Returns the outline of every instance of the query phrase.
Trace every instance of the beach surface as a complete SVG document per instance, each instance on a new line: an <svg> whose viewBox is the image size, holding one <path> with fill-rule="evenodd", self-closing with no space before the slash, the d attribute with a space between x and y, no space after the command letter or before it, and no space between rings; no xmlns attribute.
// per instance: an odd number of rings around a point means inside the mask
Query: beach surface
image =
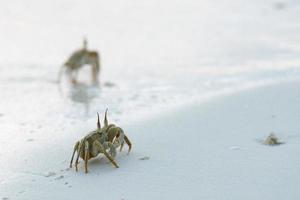
<svg viewBox="0 0 300 200"><path fill-rule="evenodd" d="M249 89L241 92L222 95L195 105L188 105L145 121L134 124L128 124L123 127L133 144L132 152L127 156L126 148L115 158L121 168L116 169L104 158L99 157L89 162L89 173L85 174L83 170L83 162L80 163L79 172L68 168L74 142L93 127L83 127L78 129L71 134L69 129L67 136L60 138L60 134L52 133L45 140L37 138L33 141L27 141L28 146L18 150L27 152L17 164L6 169L2 167L1 188L1 198L18 199L75 199L94 198L119 199L251 199L300 199L300 193L298 187L300 180L300 160L298 159L300 151L300 103L300 82L293 81ZM267 146L262 143L270 133L274 132L283 144L276 146ZM6 156L2 154L0 163L5 163ZM12 143L11 148L16 149L17 144Z"/></svg>
<svg viewBox="0 0 300 200"><path fill-rule="evenodd" d="M300 199L299 145L300 139L299 119L300 81L300 0L254 0L246 2L242 0L227 1L223 0L180 1L176 0L92 0L88 1L74 0L27 0L0 1L0 155L0 200L96 199L120 200L141 199L204 199L253 200ZM68 167L75 142L96 128L96 112L100 114L102 121L107 107L109 121L123 128L134 145L128 156L126 147L116 158L120 168L116 169L102 156L89 161L89 174L84 174L82 160L78 172ZM89 50L98 51L101 58L100 85L96 86L90 84L91 67L85 66L79 71L77 85L71 85L66 74L62 76L61 84L57 82L58 73L63 64L74 51L82 47L83 38L87 38ZM268 146L261 144L272 131L283 144L276 146Z"/></svg>

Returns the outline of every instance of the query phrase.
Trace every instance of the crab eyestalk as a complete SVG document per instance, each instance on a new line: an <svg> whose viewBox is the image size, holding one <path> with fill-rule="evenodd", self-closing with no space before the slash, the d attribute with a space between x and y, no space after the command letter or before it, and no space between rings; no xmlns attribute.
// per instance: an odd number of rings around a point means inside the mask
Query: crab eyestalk
<svg viewBox="0 0 300 200"><path fill-rule="evenodd" d="M101 126L99 118L99 113L97 112L98 119L97 124L97 128L100 129L101 129Z"/></svg>
<svg viewBox="0 0 300 200"><path fill-rule="evenodd" d="M107 114L108 108L107 108L105 112L104 125L106 128L108 125Z"/></svg>

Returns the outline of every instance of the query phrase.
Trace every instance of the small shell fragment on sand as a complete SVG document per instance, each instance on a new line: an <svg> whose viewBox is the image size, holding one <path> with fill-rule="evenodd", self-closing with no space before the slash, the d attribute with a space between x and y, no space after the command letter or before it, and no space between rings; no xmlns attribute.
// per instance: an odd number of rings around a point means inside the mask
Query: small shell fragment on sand
<svg viewBox="0 0 300 200"><path fill-rule="evenodd" d="M139 158L139 160L149 160L151 158L149 156L146 156Z"/></svg>
<svg viewBox="0 0 300 200"><path fill-rule="evenodd" d="M271 133L266 139L264 142L265 145L271 145L269 146L278 145L283 144L277 140L279 139L274 135L276 134L272 133Z"/></svg>

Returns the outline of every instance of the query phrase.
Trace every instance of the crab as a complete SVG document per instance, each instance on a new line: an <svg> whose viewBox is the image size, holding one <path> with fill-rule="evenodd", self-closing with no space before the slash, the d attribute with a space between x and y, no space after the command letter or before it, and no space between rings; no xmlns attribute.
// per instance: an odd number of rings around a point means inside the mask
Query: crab
<svg viewBox="0 0 300 200"><path fill-rule="evenodd" d="M132 146L132 145L129 139L124 133L123 129L119 127L114 124L109 124L107 118L107 113L108 109L106 109L105 114L104 122L104 126L103 128L107 134L107 141L113 144L116 149L119 147L121 152L122 150L125 142L127 144L129 148L128 151L128 155L131 150Z"/></svg>
<svg viewBox="0 0 300 200"><path fill-rule="evenodd" d="M80 49L73 52L64 64L61 69L58 76L58 82L60 82L61 77L64 70L66 70L66 71L70 77L72 83L77 83L77 78L78 70L84 66L85 65L90 65L92 69L92 80L94 84L97 84L99 80L98 81L98 77L100 70L100 57L98 52L96 51L92 51L87 49L87 41L85 38L83 41L83 47Z"/></svg>
<svg viewBox="0 0 300 200"><path fill-rule="evenodd" d="M116 163L114 159L116 155L116 148L114 144L108 140L108 135L104 128L101 128L101 126L99 118L99 114L97 113L98 118L97 125L97 129L91 132L79 141L75 143L70 163L70 168L72 168L73 161L74 155L75 157L75 152L77 152L77 156L75 162L76 171L78 171L78 162L80 156L84 161L85 169L85 173L88 173L88 161L89 159L97 157L100 153L103 153L108 159L112 164L114 166L117 168L119 167L117 163ZM107 152L109 149L109 153Z"/></svg>

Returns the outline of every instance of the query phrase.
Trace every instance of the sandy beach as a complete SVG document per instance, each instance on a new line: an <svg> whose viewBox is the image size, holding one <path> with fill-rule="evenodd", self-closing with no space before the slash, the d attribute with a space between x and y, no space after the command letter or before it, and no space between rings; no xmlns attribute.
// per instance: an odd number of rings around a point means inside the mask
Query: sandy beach
<svg viewBox="0 0 300 200"><path fill-rule="evenodd" d="M29 1L12 0L0 2L0 157L0 200L51 200L55 199L72 200L90 199L123 200L153 200L157 199L172 200L192 199L215 200L300 200L300 127L300 56L300 2L295 0L254 0L250 1L238 0L231 1L219 0L185 1L163 0L93 0L87 1L73 0ZM84 173L82 159L78 173L68 167L75 142L96 128L97 111L103 121L104 113L107 108L109 121L123 128L133 144L132 151L127 156L127 147L115 157L120 168L116 169L102 155L89 161L89 174ZM84 58L79 63L84 64L79 70L76 84L71 83L67 73L61 73L61 83L57 80L60 70L73 53L82 48L90 50L89 56L99 55L100 72L98 85L91 84L91 67ZM282 144L277 146L267 146L262 143L273 132Z"/></svg>
<svg viewBox="0 0 300 200"><path fill-rule="evenodd" d="M72 169L68 169L68 164L75 136L79 137L83 134L84 128L59 140L64 146L50 142L41 141L42 147L33 140L30 155L25 156L26 160L13 167L15 171L13 176L8 176L11 172L2 171L6 176L1 181L1 195L10 199L82 199L94 196L109 199L235 199L298 199L300 195L298 188L300 181L300 162L298 158L300 151L300 130L299 126L300 94L298 90L300 82L287 82L279 84L256 88L229 95L224 95L198 105L191 105L140 123L128 125L124 127L133 144L133 150L128 156L125 151L117 155L116 159L121 168L115 170L105 158L98 158L90 162L90 174L84 174L82 163L80 169L77 173ZM284 144L277 146L266 146L261 142L273 131ZM1 155L1 163L5 162ZM56 133L52 137L59 137Z"/></svg>

